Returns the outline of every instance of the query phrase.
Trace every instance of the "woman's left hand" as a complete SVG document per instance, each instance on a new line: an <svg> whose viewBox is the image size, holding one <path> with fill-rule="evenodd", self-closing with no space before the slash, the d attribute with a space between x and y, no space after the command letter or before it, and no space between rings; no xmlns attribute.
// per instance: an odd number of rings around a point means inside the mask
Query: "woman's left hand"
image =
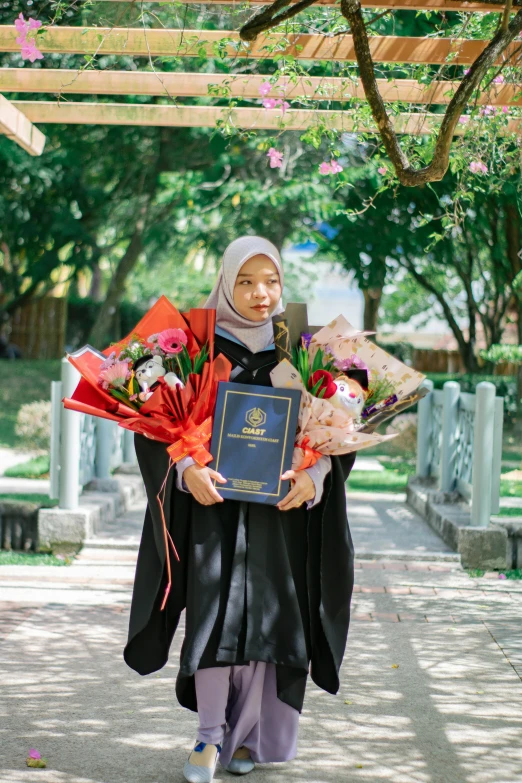
<svg viewBox="0 0 522 783"><path fill-rule="evenodd" d="M298 471L288 470L281 477L282 480L291 480L292 484L291 488L286 497L277 504L278 510L287 511L291 509L300 507L305 502L314 499L315 495L315 486L313 481L307 472L303 470Z"/></svg>

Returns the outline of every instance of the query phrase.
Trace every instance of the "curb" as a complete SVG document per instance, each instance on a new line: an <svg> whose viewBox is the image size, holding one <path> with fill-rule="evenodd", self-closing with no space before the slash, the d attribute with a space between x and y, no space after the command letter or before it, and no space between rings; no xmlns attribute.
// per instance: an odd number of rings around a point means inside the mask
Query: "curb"
<svg viewBox="0 0 522 783"><path fill-rule="evenodd" d="M56 508L40 509L38 513L38 547L43 548L77 548L100 531L104 524L113 520L118 516L131 508L135 502L145 498L145 490L141 476L124 469L121 473L115 473L111 479L95 479L86 486L80 498L80 503L77 509L66 509Z"/></svg>
<svg viewBox="0 0 522 783"><path fill-rule="evenodd" d="M470 524L471 519L469 506L456 492L444 493L437 489L433 479L421 479L410 477L407 489L407 503L428 522L428 523L449 546L460 555L463 568L478 568L488 570L503 570L517 567L514 549L508 534L508 528L495 522L486 527L475 527Z"/></svg>

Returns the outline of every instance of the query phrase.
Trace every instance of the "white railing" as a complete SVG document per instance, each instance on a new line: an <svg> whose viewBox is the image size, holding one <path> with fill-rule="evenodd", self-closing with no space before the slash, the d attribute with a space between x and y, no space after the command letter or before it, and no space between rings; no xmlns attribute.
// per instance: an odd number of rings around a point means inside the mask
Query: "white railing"
<svg viewBox="0 0 522 783"><path fill-rule="evenodd" d="M503 418L503 398L496 396L495 386L488 382L482 382L477 385L475 394L462 393L457 382L449 381L444 384L443 390L433 390L433 383L427 379L424 383L430 390L429 394L420 400L418 406L417 473L419 477L437 477L439 489L445 492L456 490L467 500L471 502L471 525L484 526L489 524L491 514L499 513Z"/></svg>
<svg viewBox="0 0 522 783"><path fill-rule="evenodd" d="M83 487L95 478L109 479L113 471L123 463L135 463L134 437L131 431L125 430L112 421L65 409L62 404L62 398L71 396L80 378L78 371L64 358L61 365L61 381L54 381L51 385L51 405L52 409L50 459L50 497L59 499L59 508L73 509L78 507L80 495Z"/></svg>

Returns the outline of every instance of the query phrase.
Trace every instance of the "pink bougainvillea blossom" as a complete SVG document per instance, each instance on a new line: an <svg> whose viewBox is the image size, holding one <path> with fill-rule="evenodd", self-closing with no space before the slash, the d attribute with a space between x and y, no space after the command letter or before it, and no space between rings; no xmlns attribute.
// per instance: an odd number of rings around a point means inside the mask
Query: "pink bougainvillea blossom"
<svg viewBox="0 0 522 783"><path fill-rule="evenodd" d="M510 110L508 106L502 106L502 110L501 108L502 113L506 114L510 113Z"/></svg>
<svg viewBox="0 0 522 783"><path fill-rule="evenodd" d="M258 89L259 93L263 98L266 97L271 90L273 86L267 81L260 85Z"/></svg>
<svg viewBox="0 0 522 783"><path fill-rule="evenodd" d="M502 573L499 573L498 578L501 579L507 579L507 578L506 574Z"/></svg>
<svg viewBox="0 0 522 783"><path fill-rule="evenodd" d="M459 118L459 123L462 124L466 124L469 120L469 116L467 115L461 115Z"/></svg>
<svg viewBox="0 0 522 783"><path fill-rule="evenodd" d="M272 98L264 98L262 102L263 107L266 109L272 109L276 107L276 99Z"/></svg>
<svg viewBox="0 0 522 783"><path fill-rule="evenodd" d="M505 78L503 74L499 74L493 79L493 83L500 84L504 83L505 82Z"/></svg>
<svg viewBox="0 0 522 783"><path fill-rule="evenodd" d="M187 343L187 335L182 329L176 328L171 328L165 330L158 334L158 347L167 354L176 354L182 352L183 348Z"/></svg>
<svg viewBox="0 0 522 783"><path fill-rule="evenodd" d="M28 757L30 758L37 759L41 759L42 757L38 750L32 748L29 750Z"/></svg>
<svg viewBox="0 0 522 783"><path fill-rule="evenodd" d="M480 113L482 116L486 116L493 115L496 113L496 108L492 105L486 105L480 109Z"/></svg>
<svg viewBox="0 0 522 783"><path fill-rule="evenodd" d="M282 112L283 116L290 107L290 103L287 102L277 98L276 102L276 106L279 106L281 110L281 114Z"/></svg>
<svg viewBox="0 0 522 783"><path fill-rule="evenodd" d="M464 70L464 75L466 75L470 72L470 68L468 68Z"/></svg>
<svg viewBox="0 0 522 783"><path fill-rule="evenodd" d="M28 60L33 63L36 59L40 60L43 59L43 55L41 51L36 47L34 40L27 41L27 40L22 43L21 55L23 60Z"/></svg>
<svg viewBox="0 0 522 783"><path fill-rule="evenodd" d="M19 16L15 21L15 27L20 36L15 40L19 45L23 45L27 43L27 35L29 31L37 29L42 26L42 22L32 18L26 20L21 12ZM36 49L35 44L34 47Z"/></svg>
<svg viewBox="0 0 522 783"><path fill-rule="evenodd" d="M383 166L380 166L377 170L380 175L385 175L387 172L387 168Z"/></svg>
<svg viewBox="0 0 522 783"><path fill-rule="evenodd" d="M329 174L336 173L340 173L344 168L335 160L333 159L329 162L326 161L320 164L319 169L319 173L324 175Z"/></svg>
<svg viewBox="0 0 522 783"><path fill-rule="evenodd" d="M472 161L469 165L469 170L473 173L482 173L484 174L488 172L488 166L481 161Z"/></svg>
<svg viewBox="0 0 522 783"><path fill-rule="evenodd" d="M272 147L268 150L267 156L269 159L271 168L281 168L283 159L283 153L279 151Z"/></svg>

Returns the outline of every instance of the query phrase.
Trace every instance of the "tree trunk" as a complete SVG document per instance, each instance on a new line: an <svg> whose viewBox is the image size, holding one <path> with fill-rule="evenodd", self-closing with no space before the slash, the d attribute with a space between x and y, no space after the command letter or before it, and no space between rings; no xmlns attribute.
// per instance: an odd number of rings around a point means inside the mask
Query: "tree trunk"
<svg viewBox="0 0 522 783"><path fill-rule="evenodd" d="M97 302L102 301L102 292L101 288L102 278L101 270L98 262L95 262L92 268L92 276L91 283L89 291L89 298Z"/></svg>
<svg viewBox="0 0 522 783"><path fill-rule="evenodd" d="M365 302L363 326L363 330L376 332L378 324L378 313L382 295L382 288L373 287L371 288L363 289L364 300Z"/></svg>
<svg viewBox="0 0 522 783"><path fill-rule="evenodd" d="M142 236L143 225L140 221L123 256L119 262L116 270L111 280L105 301L102 306L96 322L90 332L88 342L96 348L102 349L105 336L109 330L117 307L122 297L127 278L134 267L143 249Z"/></svg>

